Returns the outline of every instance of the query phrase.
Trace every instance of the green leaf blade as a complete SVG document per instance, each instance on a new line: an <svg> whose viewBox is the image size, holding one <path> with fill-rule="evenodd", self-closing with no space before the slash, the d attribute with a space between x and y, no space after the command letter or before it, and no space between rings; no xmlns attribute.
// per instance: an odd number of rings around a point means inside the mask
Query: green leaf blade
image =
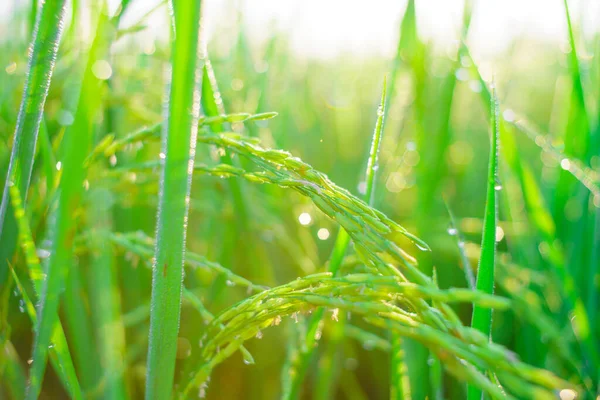
<svg viewBox="0 0 600 400"><path fill-rule="evenodd" d="M499 128L499 108L495 90L493 90L491 105L491 125L492 133L488 171L487 190L481 251L476 282L476 289L487 294L493 294L495 274L497 213L497 191L501 189L498 178ZM492 317L492 310L474 304L471 326L480 331L487 337L491 337ZM468 400L481 400L482 393L480 389L470 385L468 389Z"/></svg>
<svg viewBox="0 0 600 400"><path fill-rule="evenodd" d="M83 183L86 175L85 158L91 149L93 124L102 104L104 82L93 73L93 65L108 49L111 34L108 18L103 9L99 17L94 41L90 49L74 120L64 137L65 155L62 161L63 171L58 193L55 223L50 229L52 245L47 268L47 278L43 280L40 295L40 304L33 350L32 362L27 398L35 399L39 396L48 357L48 351L54 327L57 324L61 290L72 266L73 251L78 219L73 217L81 206L83 194ZM85 352L78 357L80 362L78 366L85 381L91 388L97 378L93 357L84 357ZM89 349L89 344L85 346Z"/></svg>
<svg viewBox="0 0 600 400"><path fill-rule="evenodd" d="M179 326L185 242L190 192L200 105L199 78L199 39L200 2L193 0L173 2L175 34L172 53L172 71L167 120L163 134L163 153L165 157L161 175L161 189L159 193L159 206L157 219L155 259L152 288L150 332L148 348L146 391L146 399L165 399L171 396L173 387L177 338Z"/></svg>
<svg viewBox="0 0 600 400"><path fill-rule="evenodd" d="M9 188L12 183L17 186L25 202L30 182L38 133L43 116L43 112L53 73L64 22L66 5L66 0L44 1L38 16L32 43L32 51L28 66L28 72L15 130L14 138L9 167L0 205L0 284L4 283L7 277L8 269L8 261L12 258L17 242L17 226L10 201Z"/></svg>

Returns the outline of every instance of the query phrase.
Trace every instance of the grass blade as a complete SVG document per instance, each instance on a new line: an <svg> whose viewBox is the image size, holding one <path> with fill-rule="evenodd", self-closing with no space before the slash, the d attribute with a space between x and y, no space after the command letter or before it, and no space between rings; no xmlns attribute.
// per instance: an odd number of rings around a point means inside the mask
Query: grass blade
<svg viewBox="0 0 600 400"><path fill-rule="evenodd" d="M379 169L378 158L384 125L384 121L386 105L386 94L387 85L385 77L384 80L380 104L377 110L377 118L372 141L366 172L366 189L364 199L371 207L373 204L373 198L375 181L377 170Z"/></svg>
<svg viewBox="0 0 600 400"><path fill-rule="evenodd" d="M69 350L64 333L60 324L56 324L52 334L50 349L50 359L54 368L67 392L74 399L83 399L83 394L79 385ZM35 306L26 293L15 272L12 270L14 278L25 305L28 314L33 324L37 322L37 317L35 313Z"/></svg>
<svg viewBox="0 0 600 400"><path fill-rule="evenodd" d="M90 288L90 299L93 312L92 316L95 328L100 358L100 364L106 378L106 385L105 394L106 398L117 400L126 398L126 391L122 376L124 369L125 341L125 333L120 313L121 304L116 279L116 269L114 263L114 256L108 234L112 228L111 208L106 203L106 189L98 188L90 193L92 206L89 212L89 218L92 225L89 246L92 251L92 265L91 272L94 284Z"/></svg>
<svg viewBox="0 0 600 400"><path fill-rule="evenodd" d="M31 368L27 399L36 399L39 395L45 370L52 330L58 319L59 296L64 282L68 275L72 261L74 240L77 228L77 218L73 218L73 214L80 207L86 170L84 166L86 156L91 149L93 124L101 105L104 82L93 73L93 64L107 53L109 42L107 32L103 31L108 23L108 16L102 11L98 23L95 38L90 50L74 120L64 137L64 157L62 161L62 176L58 194L58 202L55 214L55 223L51 230L52 245L47 268L47 279L43 281L40 297L40 305L33 351L33 362ZM94 369L91 357L80 359L83 373L90 374L86 381L91 385L94 380L92 376Z"/></svg>
<svg viewBox="0 0 600 400"><path fill-rule="evenodd" d="M115 266L113 248L109 240L109 233L113 228L113 210L111 201L106 201L110 194L105 181L102 181L88 192L87 222L91 233L87 242L90 250L91 267L89 277L93 284L89 285L89 295L92 325L95 341L92 345L98 350L97 368L102 374L102 379L95 389L104 399L119 400L128 398L124 380L126 360L125 341L125 331L121 315L121 296L117 279L117 270ZM115 122L117 111L114 107L107 106L103 111L104 125L98 130L97 141L101 143L111 139L116 126ZM119 35L118 30L120 21L131 2L127 0L122 0L116 14L109 21L106 28L110 42L117 42ZM100 175L102 168L109 164L105 161L102 165L96 164L90 166L88 174L91 177ZM112 94L115 74L111 74L107 82L107 87ZM107 53L107 59L112 61Z"/></svg>
<svg viewBox="0 0 600 400"><path fill-rule="evenodd" d="M64 21L66 0L44 1L37 18L35 32L32 41L32 51L28 66L28 72L16 126L7 177L0 206L0 286L4 283L7 277L9 261L12 257L17 243L17 226L10 201L9 188L13 184L17 186L25 201L29 186L38 134L45 104L54 68Z"/></svg>
<svg viewBox="0 0 600 400"><path fill-rule="evenodd" d="M565 218L566 208L575 188L579 186L564 168L560 168L557 186L555 215L558 219L557 225L565 228L568 240L572 243L567 254L569 260L580 261L569 265L578 266L573 271L576 286L582 288L580 292L584 303L577 314L587 313L587 319L593 323L598 312L597 298L598 284L595 279L589 278L598 276L600 256L598 249L598 239L600 235L600 196L596 193L591 201L588 191L577 190L577 200L583 211L582 217L572 223ZM564 137L566 155L584 161L587 166L599 155L600 131L597 126L592 132L582 78L582 70L579 61L573 26L569 10L568 1L564 0L565 15L568 29L570 48L568 62L573 88L573 92L570 102L568 129ZM591 352L590 374L596 385L596 393L600 389L598 357L594 357L597 352L597 345L583 349L587 353ZM586 329L582 324L577 335L591 344L595 343L594 334L600 332L600 325L596 323Z"/></svg>
<svg viewBox="0 0 600 400"><path fill-rule="evenodd" d="M32 237L28 221L23 208L20 194L16 185L10 188L11 201L15 212L15 219L18 223L19 235L18 241L25 256L29 277L33 284L36 293L41 293L44 276ZM50 351L50 357L54 369L66 390L73 398L78 399L82 398L82 394L64 332L59 320L56 322L52 333ZM35 307L21 284L19 279L13 269L13 276L20 292L25 303L25 307L33 325L36 326L37 318Z"/></svg>
<svg viewBox="0 0 600 400"><path fill-rule="evenodd" d="M26 378L25 371L21 364L18 354L12 343L7 340L1 350L3 359L2 371L0 371L0 376L2 376L3 383L0 386L0 390L4 387L12 398L16 400L24 398L26 383Z"/></svg>
<svg viewBox="0 0 600 400"><path fill-rule="evenodd" d="M491 106L492 110L491 127L492 132L488 173L487 192L482 240L482 246L478 269L476 284L476 289L488 294L493 294L494 289L496 246L497 206L498 177L499 129L499 108L497 98L495 93L495 89L492 89L492 101ZM492 316L492 310L488 308L484 308L474 305L471 326L480 331L489 338L491 336ZM480 400L482 396L482 390L473 386L468 386L468 400Z"/></svg>
<svg viewBox="0 0 600 400"><path fill-rule="evenodd" d="M567 264L575 280L575 284L582 289L582 297L586 300L590 274L596 266L590 265L586 247L593 248L594 244L593 218L588 211L589 195L566 169L559 168L559 175L555 188L553 210L553 214L557 227L557 236L567 244L565 255L571 262ZM586 105L585 96L582 80L582 73L579 61L573 28L567 0L564 0L565 19L567 23L569 44L571 48L568 54L568 67L571 80L572 90L567 107L569 108L567 129L563 137L565 154L569 157L581 160L588 165L593 154L597 153L592 147L592 133ZM568 201L577 204L583 211L582 217L572 221L568 218Z"/></svg>
<svg viewBox="0 0 600 400"><path fill-rule="evenodd" d="M73 264L66 277L62 308L69 334L69 342L75 356L74 360L78 370L82 387L85 391L89 391L97 385L100 381L99 356L96 348L94 345L91 322L90 316L86 307L82 307L82 303L88 303L89 299L83 281L81 266L77 264Z"/></svg>
<svg viewBox="0 0 600 400"><path fill-rule="evenodd" d="M588 367L592 371L590 375L595 377L597 368L600 363L598 356L597 345L592 338L590 328L590 318L585 307L581 296L578 292L574 272L567 268L564 252L561 247L556 244L560 225L557 220L552 218L551 213L547 209L542 195L542 191L536 181L532 169L520 155L519 147L513 135L507 133L506 125L500 120L500 137L504 151L501 154L512 171L519 179L529 218L536 228L542 246L548 250L544 255L552 270L553 277L561 289L567 310L574 318L570 319L573 331L581 345L582 353ZM490 104L492 100L492 95L478 70L473 62L473 70L482 86L481 97L486 104ZM468 57L473 61L468 48L463 44L461 48L461 55Z"/></svg>
<svg viewBox="0 0 600 400"><path fill-rule="evenodd" d="M390 335L391 354L390 361L391 368L390 385L390 399L407 400L412 399L411 385L404 346L402 338L399 334L392 332Z"/></svg>
<svg viewBox="0 0 600 400"><path fill-rule="evenodd" d="M569 128L569 132L565 137L565 150L568 155L587 160L589 159L590 143L590 124L585 101L585 95L582 82L582 77L572 23L569 11L568 1L564 0L565 14L568 29L569 43L571 50L568 55L568 63L572 81L573 91L570 107Z"/></svg>
<svg viewBox="0 0 600 400"><path fill-rule="evenodd" d="M200 104L199 81L199 42L200 2L192 0L173 1L175 35L172 51L172 72L165 128L163 132L163 146L164 162L161 174L161 189L159 195L159 207L157 217L155 261L153 268L150 332L147 365L146 399L165 399L171 396L173 387L177 336L179 326L184 254L192 170L195 154L195 147Z"/></svg>

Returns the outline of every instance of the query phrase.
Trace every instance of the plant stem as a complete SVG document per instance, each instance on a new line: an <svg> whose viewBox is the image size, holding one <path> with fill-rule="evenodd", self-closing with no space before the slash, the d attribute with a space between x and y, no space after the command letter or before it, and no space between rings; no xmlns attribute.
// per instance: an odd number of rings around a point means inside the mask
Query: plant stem
<svg viewBox="0 0 600 400"><path fill-rule="evenodd" d="M45 1L38 16L32 40L32 53L28 66L28 72L15 130L13 144L7 176L0 206L0 286L4 284L8 275L8 263L13 256L17 242L18 231L9 195L9 187L16 184L25 203L29 186L38 134L43 116L44 108L54 68L63 26L66 4L65 0Z"/></svg>
<svg viewBox="0 0 600 400"><path fill-rule="evenodd" d="M478 268L476 284L476 289L488 294L494 294L496 246L497 206L497 191L500 190L498 178L498 170L499 108L495 90L492 90L491 119L491 127L492 131L487 186L487 191L481 252ZM488 308L483 308L474 304L471 326L485 334L487 337L491 337L492 317L492 310ZM482 396L482 390L469 384L468 389L468 400L481 400Z"/></svg>
<svg viewBox="0 0 600 400"><path fill-rule="evenodd" d="M171 395L173 386L181 303L184 254L191 184L200 105L199 81L201 76L199 67L200 59L198 55L199 41L200 1L192 0L171 1L174 14L174 25L175 29L171 59L172 65L171 81L161 156L164 160L161 176L156 234L155 262L153 270L150 330L147 365L146 399L168 399Z"/></svg>

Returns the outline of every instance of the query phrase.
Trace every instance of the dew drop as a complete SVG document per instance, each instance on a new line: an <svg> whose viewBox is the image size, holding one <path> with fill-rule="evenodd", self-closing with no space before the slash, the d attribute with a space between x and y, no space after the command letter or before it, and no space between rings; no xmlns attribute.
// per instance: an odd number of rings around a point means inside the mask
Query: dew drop
<svg viewBox="0 0 600 400"><path fill-rule="evenodd" d="M457 233L457 229L453 227L449 227L447 230L448 234L451 236L455 236Z"/></svg>
<svg viewBox="0 0 600 400"><path fill-rule="evenodd" d="M498 242L502 241L503 237L504 239L505 233L501 226L497 226L496 228L495 237L495 241Z"/></svg>
<svg viewBox="0 0 600 400"><path fill-rule="evenodd" d="M259 330L256 335L255 337L258 339L262 339L263 335L262 331Z"/></svg>
<svg viewBox="0 0 600 400"><path fill-rule="evenodd" d="M498 178L496 178L495 183L494 189L497 191L499 191L503 189L503 186L501 182Z"/></svg>
<svg viewBox="0 0 600 400"><path fill-rule="evenodd" d="M235 286L235 282L231 281L232 280L227 280L226 283L227 286L231 287Z"/></svg>
<svg viewBox="0 0 600 400"><path fill-rule="evenodd" d="M26 312L25 311L25 303L23 299L22 298L19 302L19 311L22 313Z"/></svg>
<svg viewBox="0 0 600 400"><path fill-rule="evenodd" d="M424 251L430 251L430 249L422 244L418 242L414 242L415 245L419 250Z"/></svg>

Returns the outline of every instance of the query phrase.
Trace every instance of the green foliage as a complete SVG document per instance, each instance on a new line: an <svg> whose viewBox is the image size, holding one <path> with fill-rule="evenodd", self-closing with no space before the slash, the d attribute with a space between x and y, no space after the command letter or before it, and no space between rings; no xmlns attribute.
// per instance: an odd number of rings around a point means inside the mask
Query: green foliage
<svg viewBox="0 0 600 400"><path fill-rule="evenodd" d="M285 33L274 33L261 50L247 34L243 13L234 27L216 24L208 58L201 1L186 0L160 3L125 26L122 16L136 8L126 0L109 16L104 1L89 7L75 0L68 16L64 1L33 2L15 16L10 40L0 40L0 83L0 169L4 175L0 227L0 397L100 399L237 398L381 398L408 399L553 398L578 392L578 398L595 398L598 391L600 181L598 167L597 59L579 57L590 44L564 3L570 51L521 43L543 60L521 59L516 45L495 61L497 95L470 53L468 40L472 3L467 0L457 37L461 45L443 54L420 35L417 1L407 2L394 59L358 59L356 55L322 60L302 59L290 50ZM149 42L146 23L154 13L171 16L171 42ZM31 57L25 69L27 42L32 35ZM60 36L64 19L70 21L65 39ZM389 77L379 98L377 91L383 76Z"/></svg>
<svg viewBox="0 0 600 400"><path fill-rule="evenodd" d="M484 293L494 294L496 251L497 211L497 193L502 187L498 176L499 128L499 107L496 95L492 90L491 119L491 141L487 183L487 191L480 258L477 273L476 289ZM492 314L491 310L474 305L471 326L489 337L491 333L492 321ZM468 396L469 400L482 399L482 391L469 386Z"/></svg>
<svg viewBox="0 0 600 400"><path fill-rule="evenodd" d="M28 67L27 79L17 119L9 164L0 207L0 284L4 284L7 277L9 260L11 260L15 249L17 238L17 227L10 201L9 190L10 185L16 185L21 193L26 194L28 190L33 167L34 155L38 134L42 120L44 107L55 65L62 30L66 4L64 0L43 3L32 40L32 52ZM33 11L37 13L37 8L34 3Z"/></svg>
<svg viewBox="0 0 600 400"><path fill-rule="evenodd" d="M25 255L29 278L33 284L34 289L38 296L41 293L43 282L47 276L42 270L29 227L29 224L23 208L20 194L17 187L13 185L10 189L11 200L19 230L19 237L18 241ZM73 398L82 398L82 394L73 363L62 326L58 321L52 329L51 345L49 347L50 359L55 370L65 388ZM37 323L36 309L20 281L15 271L12 270L14 280L21 296L25 307L33 325Z"/></svg>
<svg viewBox="0 0 600 400"><path fill-rule="evenodd" d="M323 318L324 310L320 309L309 320L306 334L302 346L302 350L297 352L293 351L287 354L291 359L288 364L289 368L283 373L290 375L290 379L283 379L285 385L282 389L284 398L298 398L301 386L317 345L317 341L324 324ZM364 199L372 206L375 177L378 167L378 157L383 130L386 102L386 81L384 81L380 104L377 111L377 117L367 164ZM338 232L329 261L328 270L333 276L337 275L350 243L350 236L342 226ZM329 368L324 368L322 379L329 383L331 374L331 361L327 361ZM343 334L344 316L341 323L336 325L337 341ZM323 383L319 391L324 398L328 398L329 386ZM335 348L335 344L330 344L329 349ZM332 357L331 353L328 357Z"/></svg>
<svg viewBox="0 0 600 400"><path fill-rule="evenodd" d="M176 1L172 5L174 12L174 33L172 55L172 71L166 121L163 127L163 134L160 193L157 219L155 261L153 267L151 314L147 364L146 399L158 399L169 398L172 392L179 325L181 300L183 263L190 197L191 176L195 153L200 94L198 89L199 61L198 52L200 9L200 1Z"/></svg>

